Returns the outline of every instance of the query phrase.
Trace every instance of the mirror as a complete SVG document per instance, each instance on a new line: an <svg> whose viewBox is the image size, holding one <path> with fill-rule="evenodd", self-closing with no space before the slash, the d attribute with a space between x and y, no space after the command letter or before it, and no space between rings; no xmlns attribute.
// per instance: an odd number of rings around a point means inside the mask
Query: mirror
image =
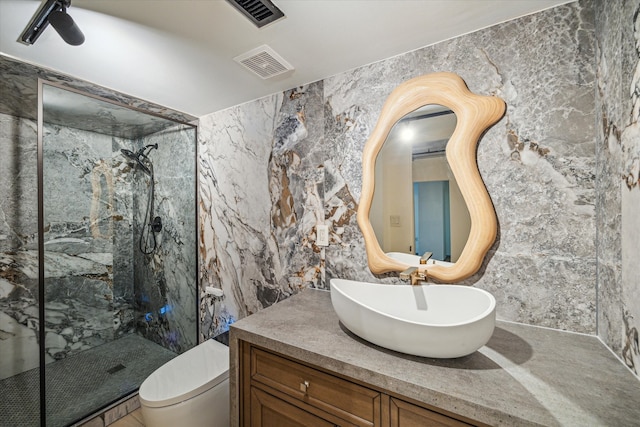
<svg viewBox="0 0 640 427"><path fill-rule="evenodd" d="M506 106L501 99L491 96L482 96L471 93L462 79L453 73L434 73L409 80L396 88L385 103L375 128L365 146L363 154L363 185L357 219L364 236L370 270L377 274L394 271L402 271L411 266L417 266L438 282L449 283L465 279L478 271L487 252L495 240L497 232L497 218L476 164L476 147L480 136L503 116ZM401 134L409 132L411 127L421 143L415 145L403 144ZM440 215L437 234L431 228L435 213L423 218L424 209L432 209ZM440 260L423 265L417 263L423 252L433 252L432 258ZM414 240L422 234L434 235L436 239L425 243ZM430 193L422 201L422 192ZM426 226L429 233L420 233ZM434 187L427 190L422 187Z"/></svg>

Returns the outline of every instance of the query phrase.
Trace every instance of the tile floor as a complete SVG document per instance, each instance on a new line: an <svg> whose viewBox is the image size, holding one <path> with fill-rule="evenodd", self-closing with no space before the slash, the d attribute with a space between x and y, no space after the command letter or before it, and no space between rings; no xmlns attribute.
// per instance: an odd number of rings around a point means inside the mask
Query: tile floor
<svg viewBox="0 0 640 427"><path fill-rule="evenodd" d="M142 416L141 409L137 409L124 417L109 425L109 427L145 427Z"/></svg>
<svg viewBox="0 0 640 427"><path fill-rule="evenodd" d="M93 412L104 404L132 392L158 367L175 357L176 354L136 334L132 334L46 365L46 381L47 425L53 427L62 427ZM0 381L0 426L34 427L39 425L39 367ZM126 414L130 409L122 407L117 413ZM107 418L109 422L115 417ZM90 424L94 426L104 424Z"/></svg>

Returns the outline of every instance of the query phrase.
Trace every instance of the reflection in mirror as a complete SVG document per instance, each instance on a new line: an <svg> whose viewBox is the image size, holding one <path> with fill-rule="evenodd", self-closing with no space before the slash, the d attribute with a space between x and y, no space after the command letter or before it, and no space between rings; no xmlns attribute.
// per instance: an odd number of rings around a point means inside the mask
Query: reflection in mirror
<svg viewBox="0 0 640 427"><path fill-rule="evenodd" d="M431 260L456 262L461 253L468 238L470 229L470 216L456 180L447 162L445 151L447 142L455 129L457 121L455 115L449 108L438 105L426 105L406 115L396 123L389 133L376 159L375 168L375 190L369 217L380 247L388 256L410 264L419 264L419 260L426 252Z"/></svg>

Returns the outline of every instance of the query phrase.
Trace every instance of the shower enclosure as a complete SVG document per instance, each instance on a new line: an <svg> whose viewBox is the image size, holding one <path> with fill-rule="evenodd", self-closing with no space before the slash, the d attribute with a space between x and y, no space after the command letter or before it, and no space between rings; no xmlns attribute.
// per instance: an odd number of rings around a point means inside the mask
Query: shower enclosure
<svg viewBox="0 0 640 427"><path fill-rule="evenodd" d="M196 128L185 120L142 110L143 103L88 84L79 90L72 79L0 56L2 79L0 109L0 201L0 390L0 424L23 426L68 426L134 393L146 376L165 362L194 346L197 340Z"/></svg>

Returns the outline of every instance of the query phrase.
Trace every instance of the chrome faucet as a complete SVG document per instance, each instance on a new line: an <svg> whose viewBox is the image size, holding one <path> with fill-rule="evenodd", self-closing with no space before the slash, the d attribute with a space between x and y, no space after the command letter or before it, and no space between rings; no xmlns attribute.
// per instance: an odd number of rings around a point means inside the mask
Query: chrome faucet
<svg viewBox="0 0 640 427"><path fill-rule="evenodd" d="M410 267L402 272L401 272L399 276L401 280L410 281L411 285L414 286L420 284L418 282L427 281L428 275L426 270L419 270L418 267Z"/></svg>

